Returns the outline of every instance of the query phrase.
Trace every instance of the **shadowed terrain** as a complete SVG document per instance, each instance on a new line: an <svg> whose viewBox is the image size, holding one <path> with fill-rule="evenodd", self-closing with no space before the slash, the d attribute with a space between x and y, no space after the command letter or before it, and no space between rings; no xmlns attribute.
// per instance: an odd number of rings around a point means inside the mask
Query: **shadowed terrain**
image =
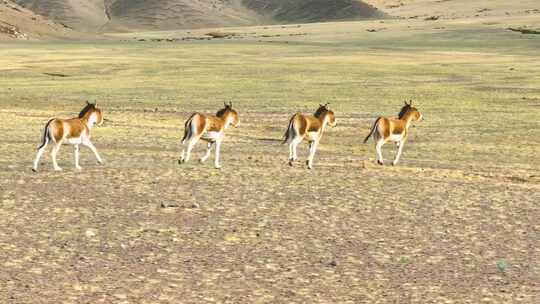
<svg viewBox="0 0 540 304"><path fill-rule="evenodd" d="M265 24L316 22L320 21L360 19L382 17L382 13L375 8L358 0L307 0L293 1L271 0L200 0L196 1L174 0L94 0L87 1L79 0L16 0L16 2L36 12L52 19L69 25L79 30L95 32L110 31L162 30L173 29L252 25Z"/></svg>
<svg viewBox="0 0 540 304"><path fill-rule="evenodd" d="M242 3L247 7L261 14L279 22L297 23L310 22L316 22L338 20L348 20L362 18L367 18L384 17L383 13L378 11L375 7L369 5L362 1L350 0L335 1L317 0L296 1L280 0L242 0Z"/></svg>

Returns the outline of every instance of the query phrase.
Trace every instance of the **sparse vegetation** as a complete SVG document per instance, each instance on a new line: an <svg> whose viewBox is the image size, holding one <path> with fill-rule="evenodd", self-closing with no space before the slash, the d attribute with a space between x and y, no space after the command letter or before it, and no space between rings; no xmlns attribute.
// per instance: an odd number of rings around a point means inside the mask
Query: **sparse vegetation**
<svg viewBox="0 0 540 304"><path fill-rule="evenodd" d="M540 31L538 30L529 29L525 28L507 28L511 31L518 32L524 34L540 34Z"/></svg>
<svg viewBox="0 0 540 304"><path fill-rule="evenodd" d="M411 260L409 256L402 256L399 258L399 262L401 266L405 266L410 263L410 259Z"/></svg>
<svg viewBox="0 0 540 304"><path fill-rule="evenodd" d="M508 270L508 266L509 266L507 261L505 260L498 260L496 264L498 271L504 274L506 274Z"/></svg>
<svg viewBox="0 0 540 304"><path fill-rule="evenodd" d="M213 38L225 38L235 36L235 33L219 32L210 32L205 35L210 36Z"/></svg>

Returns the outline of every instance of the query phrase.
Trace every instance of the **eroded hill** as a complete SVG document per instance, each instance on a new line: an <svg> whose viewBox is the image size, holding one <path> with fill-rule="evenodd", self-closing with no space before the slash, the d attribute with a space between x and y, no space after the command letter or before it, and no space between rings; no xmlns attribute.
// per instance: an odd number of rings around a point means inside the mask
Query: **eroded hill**
<svg viewBox="0 0 540 304"><path fill-rule="evenodd" d="M253 10L259 14L281 22L315 22L337 20L344 20L362 18L368 18L381 17L385 15L373 6L361 1L349 0L336 1L318 0L297 1L283 0L242 0L242 3L248 8Z"/></svg>
<svg viewBox="0 0 540 304"><path fill-rule="evenodd" d="M48 19L18 5L11 1L5 0L0 0L0 40L11 40L15 39L26 40L30 40L48 38L57 38L66 37L72 35L72 31L61 24L49 21Z"/></svg>
<svg viewBox="0 0 540 304"><path fill-rule="evenodd" d="M236 1L225 0L225 1L208 0L198 1L174 0L115 0L108 6L109 22L104 26L108 30L133 30L156 29L163 30L169 29L190 28L213 27L257 24L259 17L253 12L248 10Z"/></svg>
<svg viewBox="0 0 540 304"><path fill-rule="evenodd" d="M297 1L277 0L201 0L197 1L185 0L14 0L18 3L40 14L78 29L88 31L113 31L156 30L251 25L281 23L298 23L357 19L379 17L383 15L378 9L362 1L356 0L301 0Z"/></svg>

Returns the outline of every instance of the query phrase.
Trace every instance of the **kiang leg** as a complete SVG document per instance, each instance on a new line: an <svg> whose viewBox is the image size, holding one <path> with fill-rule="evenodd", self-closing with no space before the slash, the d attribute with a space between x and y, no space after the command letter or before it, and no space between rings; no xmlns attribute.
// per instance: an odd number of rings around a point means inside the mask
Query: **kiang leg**
<svg viewBox="0 0 540 304"><path fill-rule="evenodd" d="M399 142L398 147L399 147L395 158L392 164L393 165L397 165L397 164L399 161L400 157L402 153L403 148L405 141L403 140Z"/></svg>
<svg viewBox="0 0 540 304"><path fill-rule="evenodd" d="M310 141L309 150L309 154L307 162L308 169L312 169L313 160L315 155L318 144L318 140L316 140L311 142Z"/></svg>
<svg viewBox="0 0 540 304"><path fill-rule="evenodd" d="M191 152L198 141L199 141L200 137L201 136L197 137L195 136L188 139L187 140L187 146L182 150L179 162L181 164L189 161L191 157Z"/></svg>
<svg viewBox="0 0 540 304"><path fill-rule="evenodd" d="M288 145L289 150L289 154L288 159L290 165L292 166L293 156L293 146L291 141Z"/></svg>
<svg viewBox="0 0 540 304"><path fill-rule="evenodd" d="M383 144L384 146L384 141L383 139L379 139L376 143L377 162L377 163L383 166L384 160L383 162L382 148Z"/></svg>
<svg viewBox="0 0 540 304"><path fill-rule="evenodd" d="M98 163L102 164L103 162L103 161L94 145L92 143L89 139L85 139L87 140L83 140L83 145L84 145L90 149L94 154L98 162Z"/></svg>
<svg viewBox="0 0 540 304"><path fill-rule="evenodd" d="M180 156L180 159L178 161L179 164L181 164L185 162L185 149L186 148L182 149Z"/></svg>
<svg viewBox="0 0 540 304"><path fill-rule="evenodd" d="M74 154L75 162L75 166L77 170L81 170L82 169L79 164L79 145L74 145Z"/></svg>
<svg viewBox="0 0 540 304"><path fill-rule="evenodd" d="M201 138L206 131L206 123L203 122L203 126L199 126L199 119L197 115L186 127L186 135L182 144L186 144L185 148L182 150L180 158L178 162L181 164L190 160L191 156L191 152L194 147Z"/></svg>
<svg viewBox="0 0 540 304"><path fill-rule="evenodd" d="M189 161L191 156L191 152L194 147L198 141L198 138L192 138L192 139L188 141L188 145L186 151L185 162Z"/></svg>
<svg viewBox="0 0 540 304"><path fill-rule="evenodd" d="M53 167L55 171L61 171L62 169L58 166L57 161L57 154L62 144L61 140L60 142L55 143L51 151L51 155L53 164Z"/></svg>
<svg viewBox="0 0 540 304"><path fill-rule="evenodd" d="M200 162L205 162L209 157L211 153L212 147L214 143L215 142L208 142L207 146L207 150L205 154L200 160Z"/></svg>
<svg viewBox="0 0 540 304"><path fill-rule="evenodd" d="M302 140L304 138L300 137L297 137L293 139L291 143L292 153L292 158L290 159L290 163L292 166L292 161L296 161L298 159L297 152L297 147Z"/></svg>
<svg viewBox="0 0 540 304"><path fill-rule="evenodd" d="M221 144L222 140L221 139L217 139L215 143L215 156L214 165L217 169L221 168L220 161L220 152Z"/></svg>
<svg viewBox="0 0 540 304"><path fill-rule="evenodd" d="M42 156L46 149L47 144L43 145L38 151L36 157L33 163L33 171L36 172L38 168L39 162Z"/></svg>

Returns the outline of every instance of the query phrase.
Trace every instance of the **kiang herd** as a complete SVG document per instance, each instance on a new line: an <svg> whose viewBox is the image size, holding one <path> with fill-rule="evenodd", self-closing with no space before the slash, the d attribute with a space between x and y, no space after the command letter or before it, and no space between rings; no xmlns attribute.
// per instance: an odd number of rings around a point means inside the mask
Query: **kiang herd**
<svg viewBox="0 0 540 304"><path fill-rule="evenodd" d="M54 170L58 171L62 170L58 165L56 157L62 144L70 144L74 146L75 166L80 171L79 158L79 145L87 146L94 154L99 164L104 162L90 139L93 127L102 125L105 120L102 109L95 103L87 102L78 117L67 119L53 118L46 123L43 133L42 142L38 149L37 155L33 163L33 171L37 172L40 159L49 143L53 144L51 154ZM220 152L226 129L231 126L236 127L240 126L240 119L231 102L227 104L213 116L196 112L185 122L184 135L181 142L183 146L178 164L182 164L190 160L192 149L201 139L207 143L207 151L199 161L204 162L209 158L213 147L215 151L214 166L221 169ZM306 138L309 144L309 152L307 162L307 168L312 169L315 153L326 126L334 127L337 123L334 112L329 108L329 104L320 105L313 115L307 115L300 113L292 115L284 135L283 144L288 144L289 152L288 162L292 167L297 158L297 146ZM379 117L374 122L368 135L364 140L365 144L371 136L375 140L377 163L383 166L382 146L388 142L394 142L399 149L391 165L397 165L408 136L408 130L412 122L424 120L422 114L408 101L404 105L396 118Z"/></svg>

